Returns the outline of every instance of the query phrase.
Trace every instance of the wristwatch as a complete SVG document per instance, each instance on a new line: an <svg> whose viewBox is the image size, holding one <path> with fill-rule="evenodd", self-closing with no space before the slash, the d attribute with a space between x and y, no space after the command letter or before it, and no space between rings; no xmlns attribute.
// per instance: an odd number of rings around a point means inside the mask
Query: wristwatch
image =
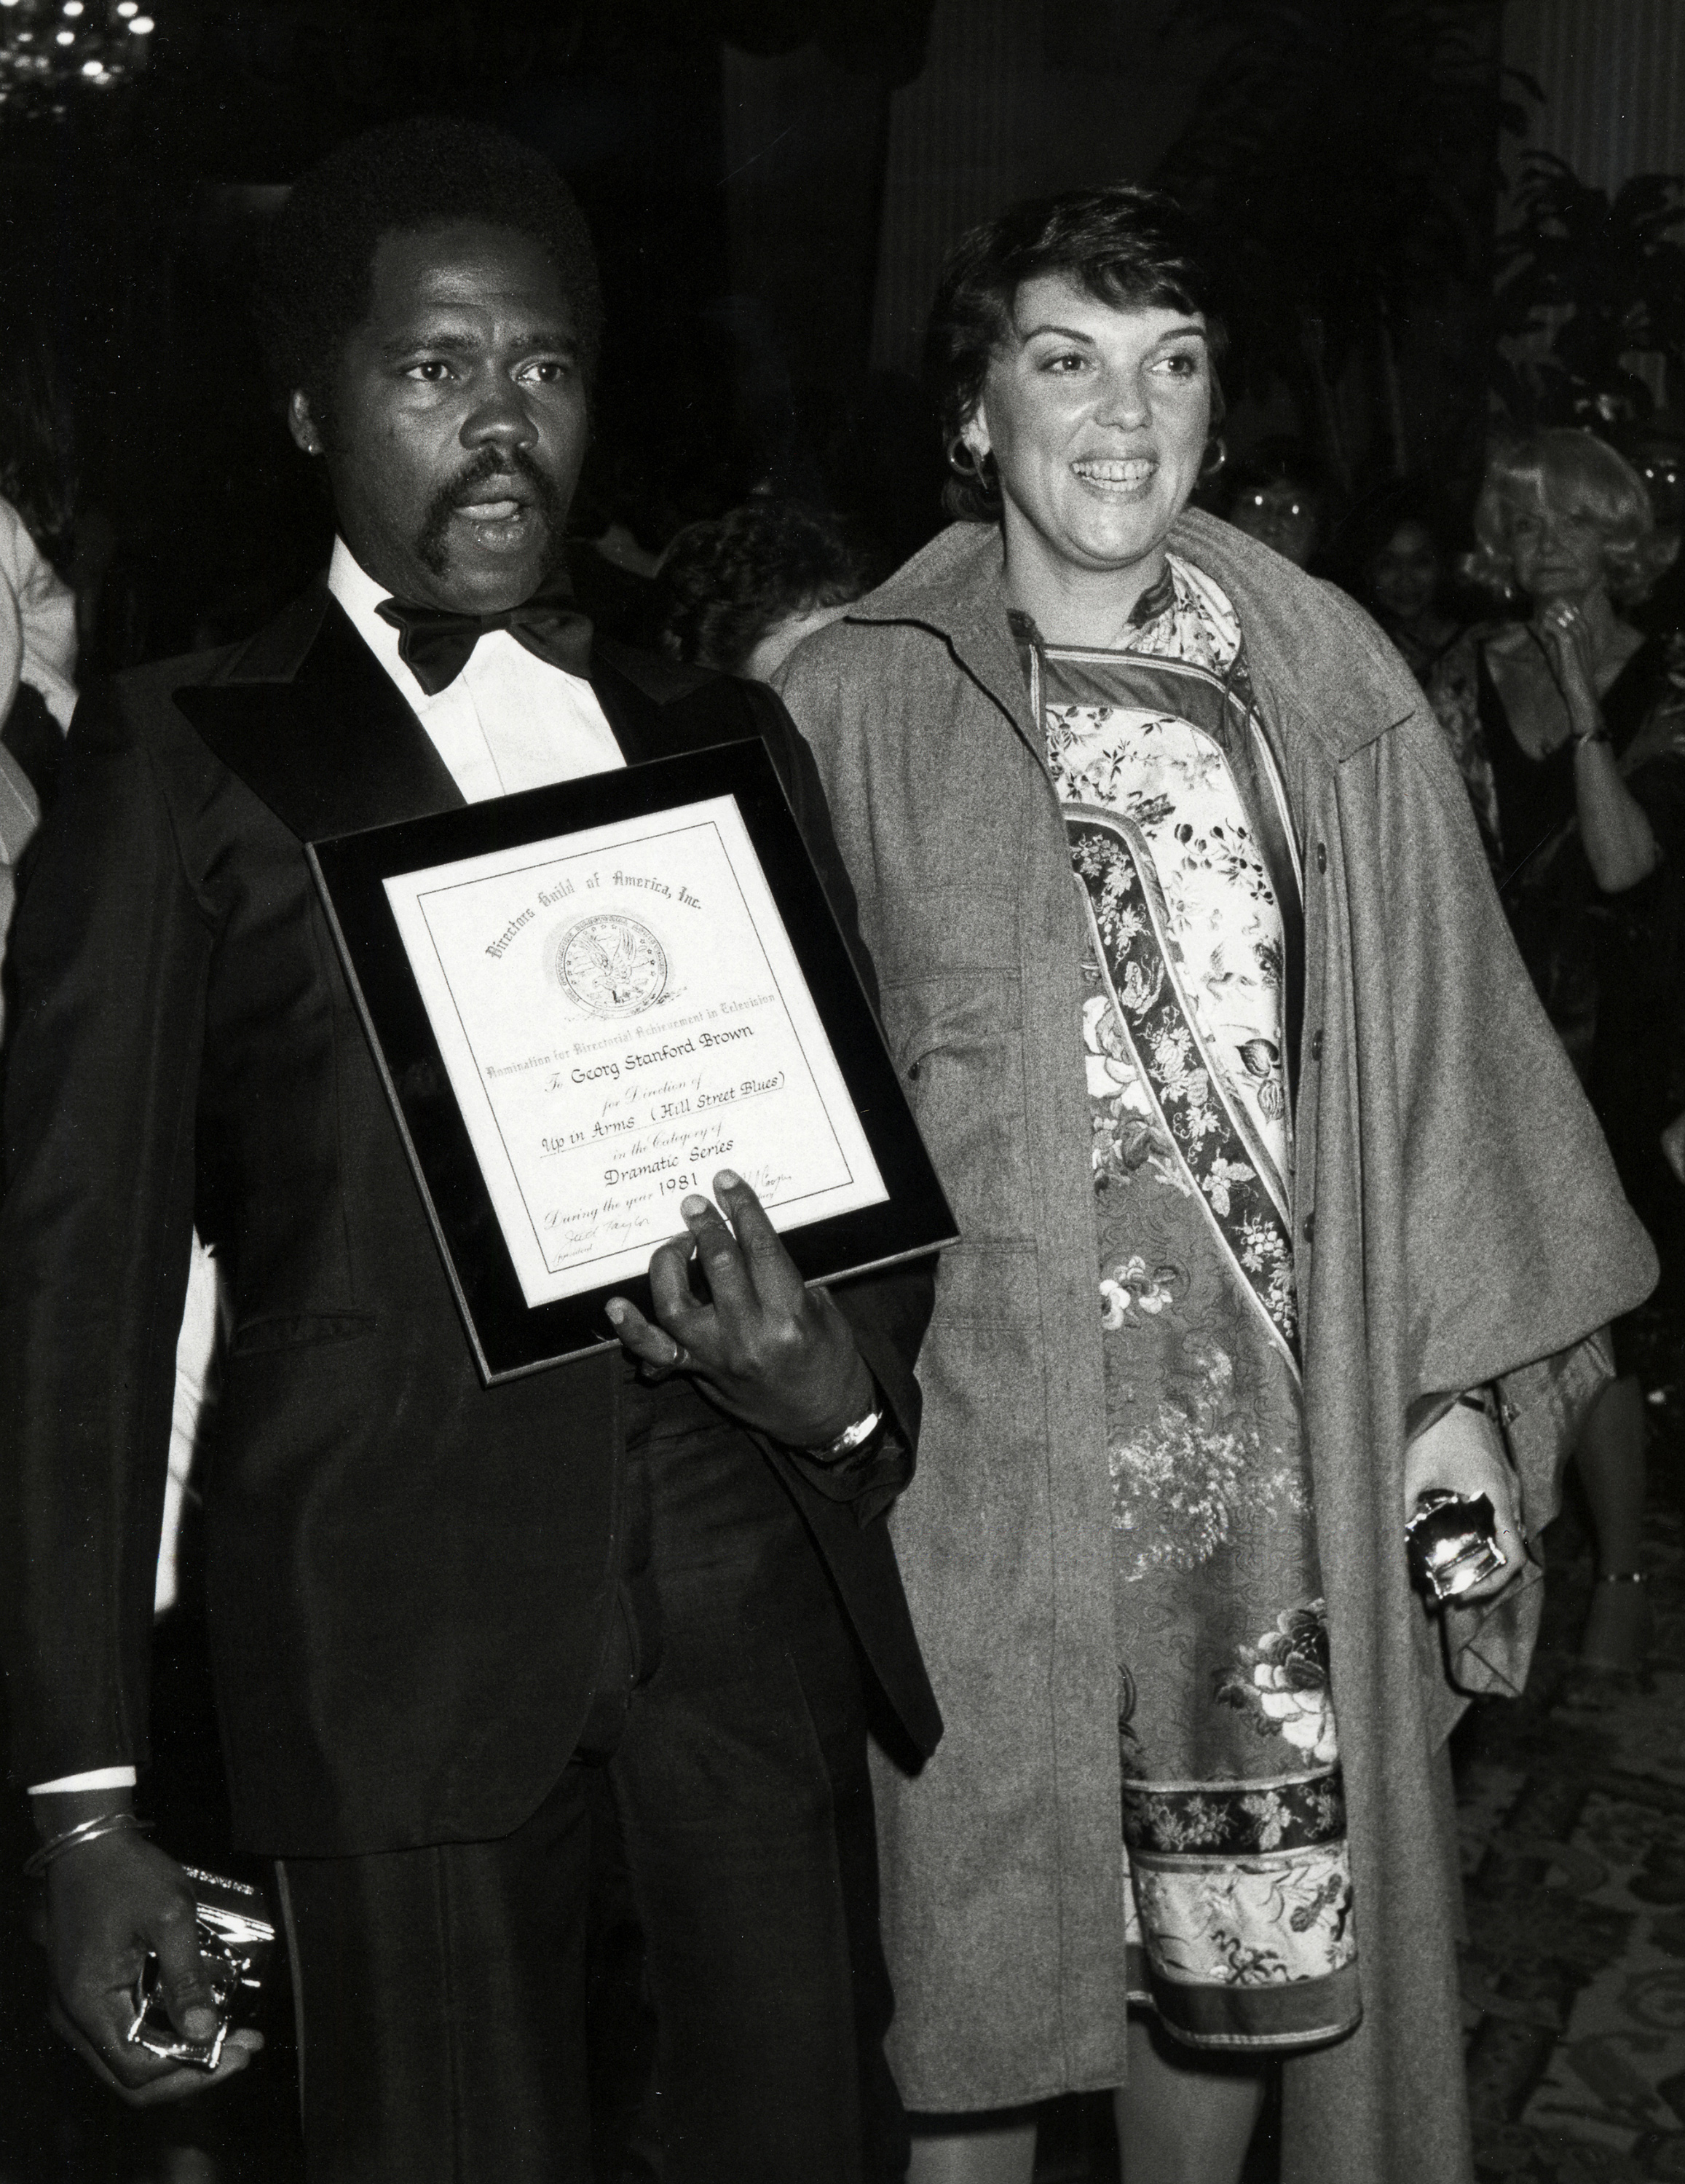
<svg viewBox="0 0 1685 2184"><path fill-rule="evenodd" d="M839 1462L866 1448L883 1430L888 1409L874 1383L872 1407L825 1444L805 1448L802 1452L822 1465Z"/></svg>

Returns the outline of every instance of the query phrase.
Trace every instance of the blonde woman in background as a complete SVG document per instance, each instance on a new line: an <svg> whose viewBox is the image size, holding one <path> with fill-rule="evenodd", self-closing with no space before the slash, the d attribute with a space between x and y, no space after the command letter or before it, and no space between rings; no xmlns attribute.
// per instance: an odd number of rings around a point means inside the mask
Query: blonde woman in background
<svg viewBox="0 0 1685 2184"><path fill-rule="evenodd" d="M1657 538L1650 502L1640 477L1615 449L1586 432L1555 428L1502 449L1491 461L1476 509L1471 577L1526 595L1527 618L1496 626L1478 645L1478 705L1474 731L1453 740L1472 800L1493 843L1499 893L1529 971L1604 1126L1625 1191L1660 1248L1664 1290L1680 1275L1685 1210L1660 1149L1660 1132L1678 1103L1667 1080L1671 1042L1657 1033L1680 1016L1685 901L1685 638L1643 635L1622 613L1645 596L1678 549ZM1618 1375L1588 1417L1576 1453L1597 1536L1598 1579L1581 1658L1593 1672L1629 1672L1642 1663L1651 1623L1640 1561L1644 1495L1645 1411L1628 1323L1612 1329Z"/></svg>

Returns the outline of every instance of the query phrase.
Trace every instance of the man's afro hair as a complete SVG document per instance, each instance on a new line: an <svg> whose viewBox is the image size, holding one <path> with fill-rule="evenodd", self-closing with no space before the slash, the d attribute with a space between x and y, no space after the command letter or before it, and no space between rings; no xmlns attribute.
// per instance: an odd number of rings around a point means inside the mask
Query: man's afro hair
<svg viewBox="0 0 1685 2184"><path fill-rule="evenodd" d="M414 232L464 220L489 224L535 237L547 251L573 309L585 380L592 377L601 341L603 311L595 255L582 213L566 185L544 155L497 129L461 120L424 116L365 131L339 146L299 179L277 216L261 254L254 303L273 385L282 398L302 388L320 425L326 425L332 377L344 342L370 309L372 264L378 240L391 231Z"/></svg>

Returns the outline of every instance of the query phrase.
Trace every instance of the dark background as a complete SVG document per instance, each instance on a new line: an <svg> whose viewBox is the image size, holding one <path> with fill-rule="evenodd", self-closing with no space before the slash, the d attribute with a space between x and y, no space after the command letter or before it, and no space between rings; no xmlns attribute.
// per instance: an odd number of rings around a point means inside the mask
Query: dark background
<svg viewBox="0 0 1685 2184"><path fill-rule="evenodd" d="M965 10L930 0L514 0L477 7L421 0L159 0L148 66L127 86L0 109L0 355L45 349L74 422L77 542L84 562L109 555L83 674L254 627L323 560L326 515L266 404L243 310L254 235L280 187L344 134L411 111L461 111L498 121L548 152L575 185L599 240L611 320L582 527L619 517L648 548L760 486L828 504L865 531L881 565L894 565L936 526L941 459L916 381L919 331L941 254L964 225L1017 194L1122 176L1165 181L1205 214L1231 297L1230 445L1283 429L1308 437L1343 488L1411 466L1471 482L1480 463L1490 343L1493 214L1504 120L1498 1L1060 0ZM22 0L0 27L58 21L58 0ZM907 86L923 106L892 128L892 97Z"/></svg>

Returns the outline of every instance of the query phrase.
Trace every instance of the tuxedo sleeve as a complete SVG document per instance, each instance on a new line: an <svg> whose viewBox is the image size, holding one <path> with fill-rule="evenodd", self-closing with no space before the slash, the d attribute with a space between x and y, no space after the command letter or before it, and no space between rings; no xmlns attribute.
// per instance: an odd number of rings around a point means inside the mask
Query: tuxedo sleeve
<svg viewBox="0 0 1685 2184"><path fill-rule="evenodd" d="M8 1685L14 1778L26 1784L146 1758L151 1616L173 1404L175 1353L189 1263L193 1197L194 1115L214 921L187 878L155 756L116 693L107 686L85 697L72 723L61 795L39 838L8 950L11 1028L4 1101L5 1196L0 1209L0 1629Z"/></svg>
<svg viewBox="0 0 1685 2184"><path fill-rule="evenodd" d="M792 1458L814 1488L829 1498L848 1497L863 1523L886 1508L912 1477L922 1401L914 1368L935 1301L935 1261L929 1256L834 1285L830 1293L849 1321L861 1352L890 1410L895 1429L874 1456L857 1465L829 1468L791 1451ZM762 684L743 685L841 933L875 1014L879 994L874 970L859 930L856 900L832 829L828 806L812 753L777 694Z"/></svg>

